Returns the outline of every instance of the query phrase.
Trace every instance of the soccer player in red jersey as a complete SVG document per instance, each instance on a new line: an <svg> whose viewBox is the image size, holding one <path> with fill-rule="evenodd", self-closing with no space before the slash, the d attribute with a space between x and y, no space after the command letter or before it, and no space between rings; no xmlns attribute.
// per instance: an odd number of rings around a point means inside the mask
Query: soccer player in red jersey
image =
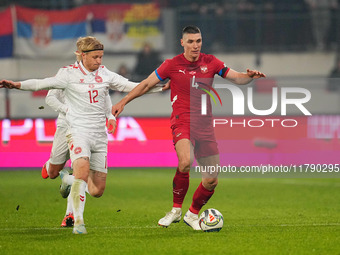
<svg viewBox="0 0 340 255"><path fill-rule="evenodd" d="M201 86L194 82L206 77L209 83L201 85L206 89L210 90L213 77L217 74L226 79L238 85L242 85L247 84L251 81L266 76L262 72L247 69L247 72L238 72L228 67L221 61L212 55L201 53L202 41L201 33L198 27L194 26L188 26L183 29L181 43L184 49L184 53L176 56L163 62L149 77L144 80L135 88L124 97L120 102L113 106L112 113L117 117L123 110L125 105L135 98L144 94L159 82L167 78L171 80L170 86L171 90L171 100L173 111L171 117L171 125L174 143L178 159L178 167L173 180L173 206L172 210L159 220L158 224L164 227L168 227L171 223L180 221L182 214L182 205L189 186L189 173L193 161L192 155L194 155L199 166L215 166L220 164L219 154L212 124L212 118L211 105L208 104L206 116L201 116L201 102L194 100L201 97L196 95L200 90L194 90L195 86ZM183 218L184 222L195 230L200 230L198 219L198 214L202 207L206 204L213 194L218 182L217 176L202 176L202 181L194 193L192 203L189 209Z"/></svg>

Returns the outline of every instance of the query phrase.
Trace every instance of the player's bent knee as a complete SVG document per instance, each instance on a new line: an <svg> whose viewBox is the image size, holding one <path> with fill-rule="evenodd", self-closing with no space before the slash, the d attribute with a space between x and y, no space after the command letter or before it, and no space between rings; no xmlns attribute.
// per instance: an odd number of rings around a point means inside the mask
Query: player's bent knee
<svg viewBox="0 0 340 255"><path fill-rule="evenodd" d="M98 198L102 196L104 194L102 193L98 193L96 194L92 197Z"/></svg>
<svg viewBox="0 0 340 255"><path fill-rule="evenodd" d="M93 197L98 198L102 196L104 192L104 190L97 190L93 191L90 191L90 195Z"/></svg>
<svg viewBox="0 0 340 255"><path fill-rule="evenodd" d="M190 159L188 160L181 160L178 165L178 168L180 172L189 172L190 170L191 165L190 160Z"/></svg>
<svg viewBox="0 0 340 255"><path fill-rule="evenodd" d="M101 186L103 187L99 186L99 187L94 185L89 185L89 192L92 197L98 198L102 196L104 192L105 188L105 186Z"/></svg>
<svg viewBox="0 0 340 255"><path fill-rule="evenodd" d="M218 184L218 179L216 178L205 178L207 179L203 179L202 182L203 185L206 189L211 191L215 189Z"/></svg>

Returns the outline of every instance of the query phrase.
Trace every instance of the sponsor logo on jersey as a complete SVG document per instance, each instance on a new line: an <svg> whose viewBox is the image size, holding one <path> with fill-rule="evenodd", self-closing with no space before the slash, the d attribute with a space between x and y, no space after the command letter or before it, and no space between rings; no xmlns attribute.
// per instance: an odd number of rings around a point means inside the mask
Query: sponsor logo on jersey
<svg viewBox="0 0 340 255"><path fill-rule="evenodd" d="M189 74L194 76L196 73L196 71L190 71Z"/></svg>
<svg viewBox="0 0 340 255"><path fill-rule="evenodd" d="M84 83L84 79L80 79L80 83Z"/></svg>
<svg viewBox="0 0 340 255"><path fill-rule="evenodd" d="M185 74L185 69L184 70L180 70L178 71L184 74Z"/></svg>
<svg viewBox="0 0 340 255"><path fill-rule="evenodd" d="M202 66L200 67L201 71L201 73L207 73L208 72L208 68L207 65Z"/></svg>

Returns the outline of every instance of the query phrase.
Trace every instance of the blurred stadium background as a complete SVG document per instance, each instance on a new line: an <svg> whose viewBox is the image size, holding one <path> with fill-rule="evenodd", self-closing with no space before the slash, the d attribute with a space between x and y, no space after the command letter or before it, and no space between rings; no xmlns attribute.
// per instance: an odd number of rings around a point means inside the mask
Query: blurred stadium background
<svg viewBox="0 0 340 255"><path fill-rule="evenodd" d="M172 143L168 119L171 111L170 93L146 95L130 103L118 120L118 127L115 134L109 136L108 157L109 172L105 194L100 200L87 196L86 219L89 236L82 238L71 236L71 230L58 227L65 211L65 202L58 193L59 181L42 181L39 171L13 171L18 170L40 170L50 155L57 113L44 103L46 92L30 92L0 89L0 172L1 176L0 203L1 210L0 229L0 254L7 254L88 254L265 254L339 254L339 179L330 179L336 175L321 176L326 178L276 178L301 176L266 175L273 178L220 178L218 190L207 205L222 212L225 218L223 231L216 233L196 233L182 223L164 229L157 226L157 220L162 217L170 204L172 179L177 160ZM163 60L174 56L182 52L179 41L182 27L191 24L200 26L203 37L203 52L214 54L237 72L255 67L267 74L267 78L246 86L254 88L254 108L259 109L270 109L273 88L294 87L304 88L311 92L312 98L305 106L313 115L306 116L296 107L287 107L287 116L281 116L280 107L270 116L253 116L245 106L246 116L233 116L230 93L220 93L224 106L213 106L216 116L247 124L252 119L295 119L299 124L294 128L285 128L281 126L256 128L224 125L218 130L222 136L220 145L221 157L226 163L235 166L246 165L323 163L339 167L340 137L340 64L340 0L195 0L116 1L102 0L0 0L0 79L21 80L54 76L60 67L74 63L75 42L79 36L94 35L105 44L104 64L111 70L118 72L134 81L140 81ZM201 179L192 178L183 208L190 207L191 197ZM110 95L113 103L117 102L123 95L115 92ZM148 44L152 47L151 55L141 53ZM319 177L319 175L303 175L301 177ZM311 3L319 4L313 9ZM216 82L225 82L217 77Z"/></svg>
<svg viewBox="0 0 340 255"><path fill-rule="evenodd" d="M95 35L105 44L104 64L111 70L119 72L134 81L140 81L163 60L183 52L179 42L182 27L191 24L200 26L203 37L203 52L214 54L232 68L238 71L244 71L248 68L258 69L267 74L268 78L254 83L254 102L258 108L267 109L271 102L271 90L275 87L304 87L312 93L312 99L306 106L314 116L305 116L296 108L288 108L288 115L301 119L302 124L289 147L296 148L290 153L298 155L296 144L302 144L300 150L304 152L306 146L321 157L314 163L336 163L336 154L340 147L339 143L340 103L339 85L340 65L336 70L340 57L340 1L278 0L259 0L177 1L163 0L147 1L41 0L1 0L0 5L0 21L3 25L0 29L0 61L1 79L23 80L30 78L43 78L55 75L59 68L74 62L75 41L80 36ZM119 122L116 134L110 138L109 152L109 166L133 167L138 166L175 166L177 162L172 146L168 119L171 112L169 92L155 95L147 95L129 104ZM1 144L0 149L1 158L0 167L40 167L49 156L57 115L44 101L46 92L26 92L2 89L0 93ZM289 140L287 136L281 137L280 129L258 133L242 129L236 138L230 140L243 140L242 150L257 156L261 154L267 163L275 157L281 159L283 151L280 141ZM149 58L141 53L146 44L150 46L152 53ZM231 100L227 100L222 108L231 116ZM119 93L111 93L113 104L123 96ZM138 59L142 59L146 73L139 72ZM19 153L26 161L17 161ZM280 108L273 114L280 115ZM133 154L135 161L128 160Z"/></svg>

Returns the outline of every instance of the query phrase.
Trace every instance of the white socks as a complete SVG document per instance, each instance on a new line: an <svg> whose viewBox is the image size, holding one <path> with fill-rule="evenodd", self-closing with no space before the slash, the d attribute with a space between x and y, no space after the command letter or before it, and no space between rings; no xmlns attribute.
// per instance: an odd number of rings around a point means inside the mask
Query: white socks
<svg viewBox="0 0 340 255"><path fill-rule="evenodd" d="M72 185L75 179L76 178L72 175L65 175L63 178L63 182L64 182L68 185Z"/></svg>
<svg viewBox="0 0 340 255"><path fill-rule="evenodd" d="M69 214L73 214L73 205L71 196L69 195L67 198L67 205L66 212L65 216Z"/></svg>
<svg viewBox="0 0 340 255"><path fill-rule="evenodd" d="M86 197L85 190L87 186L86 182L80 179L74 179L74 181L71 188L70 195L73 201L73 209L75 221L74 225L84 224L83 214L84 212Z"/></svg>
<svg viewBox="0 0 340 255"><path fill-rule="evenodd" d="M67 207L65 216L71 213L73 214L73 201L71 197L71 191L69 195L67 198ZM68 185L72 185L75 179L76 178L72 175L67 175L69 176L64 176L64 180ZM89 194L90 194L88 190L88 186L86 182L86 185L85 192Z"/></svg>

